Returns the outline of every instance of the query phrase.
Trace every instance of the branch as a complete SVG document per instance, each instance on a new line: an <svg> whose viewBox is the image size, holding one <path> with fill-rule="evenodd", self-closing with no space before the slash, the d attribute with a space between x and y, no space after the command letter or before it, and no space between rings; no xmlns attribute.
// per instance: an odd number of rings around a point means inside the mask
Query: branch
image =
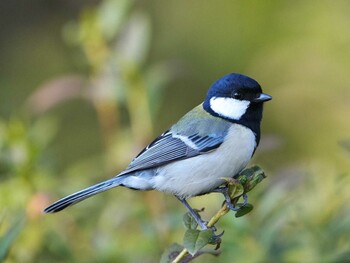
<svg viewBox="0 0 350 263"><path fill-rule="evenodd" d="M236 206L238 201L242 195L248 193L259 183L266 177L264 171L258 166L254 166L244 170L235 178L224 178L227 182L227 186L229 187L229 196L230 194L232 205ZM230 210L225 202L224 204L218 211L209 221L207 225L209 228L214 226L223 216L227 214ZM196 255L191 255L187 248L183 248L171 262L174 263L188 262L192 260ZM242 216L248 213L253 209L252 205L248 204L237 211L235 216L238 217ZM216 244L218 249L221 241L219 236L216 241L210 240L205 244ZM197 230L195 231L203 232L208 230L201 231ZM198 254L198 252L195 253Z"/></svg>

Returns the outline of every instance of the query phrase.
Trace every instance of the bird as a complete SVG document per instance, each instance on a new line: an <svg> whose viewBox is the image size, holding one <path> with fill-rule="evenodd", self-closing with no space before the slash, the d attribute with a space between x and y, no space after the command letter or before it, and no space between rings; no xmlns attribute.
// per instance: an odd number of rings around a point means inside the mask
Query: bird
<svg viewBox="0 0 350 263"><path fill-rule="evenodd" d="M62 210L87 198L115 187L121 186L137 190L156 190L173 195L183 203L197 223L203 229L207 229L206 222L201 219L196 211L188 204L187 199L193 197L214 192L221 192L224 196L229 208L237 212L237 208L232 204L228 195L227 187L220 187L225 184L224 178L233 177L243 170L252 158L260 141L260 126L262 119L264 102L271 100L271 96L263 92L259 83L250 77L236 73L231 73L220 78L211 85L203 102L184 115L180 120L159 136L140 152L123 171L111 178L72 194L57 201L44 209L44 213L54 213ZM247 200L244 195L245 204Z"/></svg>

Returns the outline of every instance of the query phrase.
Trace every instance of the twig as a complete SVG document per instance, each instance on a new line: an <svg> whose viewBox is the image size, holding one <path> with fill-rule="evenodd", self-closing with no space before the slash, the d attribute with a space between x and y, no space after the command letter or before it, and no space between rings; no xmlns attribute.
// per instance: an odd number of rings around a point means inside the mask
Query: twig
<svg viewBox="0 0 350 263"><path fill-rule="evenodd" d="M239 199L242 194L242 189L239 189L238 184L243 185L243 193L246 193L250 191L259 183L266 177L263 170L257 166L253 166L253 167L246 169L239 175L237 179L228 178L227 183L231 187L230 191L230 195L232 198L231 202L235 207ZM227 214L230 210L225 202L218 212L211 218L207 224L208 228L213 227L220 219L222 217ZM188 249L184 248L171 263L181 263L181 260L185 259L185 257L189 255ZM237 196L238 191L241 193Z"/></svg>
<svg viewBox="0 0 350 263"><path fill-rule="evenodd" d="M185 247L172 262L173 263L180 263L182 259L183 259L188 255L189 255L188 251Z"/></svg>
<svg viewBox="0 0 350 263"><path fill-rule="evenodd" d="M215 225L220 219L222 217L227 214L230 210L225 203L221 208L209 221L207 225L208 227L209 228ZM188 251L185 247L177 256L172 262L173 263L180 263L182 259L183 259L188 255L189 255ZM234 198L236 199L231 202L235 204L236 204L238 199L239 198Z"/></svg>

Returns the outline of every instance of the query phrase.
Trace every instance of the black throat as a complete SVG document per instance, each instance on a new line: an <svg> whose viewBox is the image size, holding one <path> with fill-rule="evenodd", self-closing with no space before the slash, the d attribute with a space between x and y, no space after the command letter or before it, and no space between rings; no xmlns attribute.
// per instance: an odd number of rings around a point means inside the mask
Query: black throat
<svg viewBox="0 0 350 263"><path fill-rule="evenodd" d="M203 104L203 108L209 113L214 116L224 119L232 123L234 123L239 124L248 128L252 130L255 135L256 141L256 145L257 147L260 141L260 126L262 118L263 108L263 104L261 103L251 103L247 109L244 115L239 119L233 119L223 116L220 115L213 111L210 106L210 103L207 99Z"/></svg>

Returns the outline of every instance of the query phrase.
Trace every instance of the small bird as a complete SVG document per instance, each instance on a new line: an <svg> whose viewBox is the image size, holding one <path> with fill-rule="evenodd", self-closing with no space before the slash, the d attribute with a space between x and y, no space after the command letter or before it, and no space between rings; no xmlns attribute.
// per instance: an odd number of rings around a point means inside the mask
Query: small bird
<svg viewBox="0 0 350 263"><path fill-rule="evenodd" d="M202 229L207 229L206 224L191 207L186 200L191 197L214 192L219 192L223 193L229 208L233 210L237 210L230 201L228 194L227 187L221 187L225 182L223 178L236 175L245 168L252 157L259 143L260 137L260 126L263 110L263 103L272 99L270 95L263 93L259 84L253 79L241 74L232 73L221 78L212 84L203 103L191 110L169 129L158 137L145 148L134 158L126 169L112 178L89 187L57 201L45 209L44 213L54 213L62 210L91 196L115 187L120 186L138 190L156 190L174 195L183 203Z"/></svg>

